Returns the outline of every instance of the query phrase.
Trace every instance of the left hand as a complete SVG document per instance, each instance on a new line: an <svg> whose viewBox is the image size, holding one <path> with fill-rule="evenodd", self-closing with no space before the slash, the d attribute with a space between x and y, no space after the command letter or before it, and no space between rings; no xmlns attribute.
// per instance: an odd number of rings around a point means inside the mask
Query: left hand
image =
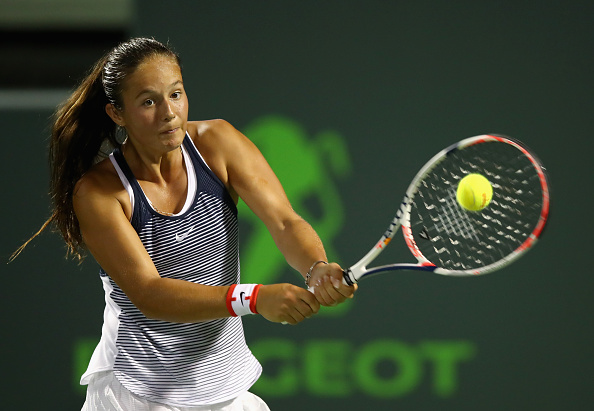
<svg viewBox="0 0 594 411"><path fill-rule="evenodd" d="M309 285L310 289L316 297L319 303L323 306L335 306L354 296L354 293L357 289L357 285L349 286L343 283L343 269L336 263L331 263L327 264L317 264L312 271Z"/></svg>

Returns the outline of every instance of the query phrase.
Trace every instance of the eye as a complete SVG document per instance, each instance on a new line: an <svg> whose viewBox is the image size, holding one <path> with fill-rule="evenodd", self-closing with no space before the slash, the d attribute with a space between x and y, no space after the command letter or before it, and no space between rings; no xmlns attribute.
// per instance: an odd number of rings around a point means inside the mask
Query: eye
<svg viewBox="0 0 594 411"><path fill-rule="evenodd" d="M149 107L155 104L154 100L150 99L148 99L143 102L143 104L144 106Z"/></svg>
<svg viewBox="0 0 594 411"><path fill-rule="evenodd" d="M177 91L173 93L172 94L171 96L172 98L177 100L177 99L181 98L182 93L181 91Z"/></svg>

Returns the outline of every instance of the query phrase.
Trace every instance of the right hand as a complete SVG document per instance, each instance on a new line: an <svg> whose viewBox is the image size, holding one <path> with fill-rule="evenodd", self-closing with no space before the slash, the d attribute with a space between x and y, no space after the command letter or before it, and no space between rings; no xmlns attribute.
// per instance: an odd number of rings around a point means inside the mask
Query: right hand
<svg viewBox="0 0 594 411"><path fill-rule="evenodd" d="M357 288L357 285L347 286L343 280L344 273L342 268L337 264L332 262L324 265L320 264L316 265L312 271L309 283L309 291L313 293L322 306L332 307L344 302L348 299L352 299Z"/></svg>
<svg viewBox="0 0 594 411"><path fill-rule="evenodd" d="M288 283L280 284L262 285L258 293L256 305L256 310L266 319L273 322L286 323L294 325L314 315L319 311L320 305L316 298L312 293L305 289Z"/></svg>

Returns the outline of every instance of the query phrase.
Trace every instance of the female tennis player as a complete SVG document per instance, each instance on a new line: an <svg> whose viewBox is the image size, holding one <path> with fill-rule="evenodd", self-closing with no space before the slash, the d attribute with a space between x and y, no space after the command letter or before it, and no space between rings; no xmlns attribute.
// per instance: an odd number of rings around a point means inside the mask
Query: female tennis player
<svg viewBox="0 0 594 411"><path fill-rule="evenodd" d="M312 227L294 212L279 182L260 152L247 138L224 120L188 121L188 98L185 92L179 57L168 47L154 39L136 38L119 45L101 59L56 114L50 150L52 170L51 190L55 211L44 227L53 222L60 230L71 253L81 259L87 249L99 263L106 303L102 336L81 382L89 385L84 410L268 410L265 402L247 391L260 376L261 367L246 345L240 316L259 313L269 321L296 324L317 313L320 305L333 306L353 296L355 289L342 284L343 271L337 263L327 263L324 247ZM240 284L236 203L240 197L264 223L289 264L307 278L310 286L315 286L315 294L293 284ZM115 148L108 156L104 155L107 146Z"/></svg>

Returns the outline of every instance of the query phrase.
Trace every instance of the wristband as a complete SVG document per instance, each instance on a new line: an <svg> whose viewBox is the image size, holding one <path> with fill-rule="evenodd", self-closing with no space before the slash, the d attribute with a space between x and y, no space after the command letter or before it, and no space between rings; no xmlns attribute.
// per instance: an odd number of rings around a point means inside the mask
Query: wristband
<svg viewBox="0 0 594 411"><path fill-rule="evenodd" d="M257 314L256 305L257 297L261 284L233 284L229 289L227 294L226 301L227 307L232 317L247 315L248 314Z"/></svg>

